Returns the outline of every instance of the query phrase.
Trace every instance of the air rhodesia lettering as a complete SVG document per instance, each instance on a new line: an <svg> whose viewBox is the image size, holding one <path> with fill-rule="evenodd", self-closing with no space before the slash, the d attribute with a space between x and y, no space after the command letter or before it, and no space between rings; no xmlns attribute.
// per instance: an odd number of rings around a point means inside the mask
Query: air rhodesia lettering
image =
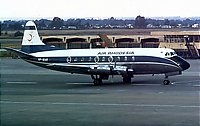
<svg viewBox="0 0 200 126"><path fill-rule="evenodd" d="M135 53L132 51L121 51L117 52L99 52L98 55L133 55Z"/></svg>

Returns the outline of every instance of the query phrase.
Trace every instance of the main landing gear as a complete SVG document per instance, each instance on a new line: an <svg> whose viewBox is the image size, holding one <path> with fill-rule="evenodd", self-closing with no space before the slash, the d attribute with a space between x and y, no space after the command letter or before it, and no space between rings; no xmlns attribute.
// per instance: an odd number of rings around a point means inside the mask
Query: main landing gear
<svg viewBox="0 0 200 126"><path fill-rule="evenodd" d="M102 79L100 75L91 75L91 77L93 80L93 82L95 86L103 84L102 83Z"/></svg>
<svg viewBox="0 0 200 126"><path fill-rule="evenodd" d="M100 78L96 78L98 79L94 79L93 82L95 86L103 84L102 83L102 79Z"/></svg>
<svg viewBox="0 0 200 126"><path fill-rule="evenodd" d="M122 76L123 78L123 83L126 84L131 84L131 80L133 76L134 75L126 75Z"/></svg>
<svg viewBox="0 0 200 126"><path fill-rule="evenodd" d="M95 86L100 85L102 84L102 80L108 80L109 76L110 75L102 74L100 75L91 75L91 77L93 80L93 82Z"/></svg>
<svg viewBox="0 0 200 126"><path fill-rule="evenodd" d="M94 85L97 86L102 84L102 80L105 79L107 80L109 76L110 75L91 75L91 77L93 80ZM126 84L131 84L131 80L133 76L134 75L125 75L121 76L123 77L123 83ZM165 76L165 80L163 82L164 85L169 85L170 83L170 79L169 81L168 76Z"/></svg>
<svg viewBox="0 0 200 126"><path fill-rule="evenodd" d="M91 77L93 80L94 85L97 86L102 84L102 80L105 79L103 80L108 80L109 76L110 75L91 75ZM133 76L132 74L130 75L125 75L121 76L123 77L123 83L126 84L131 84L131 80Z"/></svg>

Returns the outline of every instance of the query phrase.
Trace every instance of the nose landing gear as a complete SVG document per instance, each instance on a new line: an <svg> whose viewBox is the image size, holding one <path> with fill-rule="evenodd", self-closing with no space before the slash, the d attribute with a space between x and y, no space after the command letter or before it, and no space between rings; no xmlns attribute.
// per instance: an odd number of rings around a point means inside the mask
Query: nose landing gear
<svg viewBox="0 0 200 126"><path fill-rule="evenodd" d="M165 85L169 85L170 83L170 81L168 80L164 80L163 83Z"/></svg>
<svg viewBox="0 0 200 126"><path fill-rule="evenodd" d="M163 82L164 85L169 85L170 84L170 80L168 80L168 76L165 76L165 80Z"/></svg>

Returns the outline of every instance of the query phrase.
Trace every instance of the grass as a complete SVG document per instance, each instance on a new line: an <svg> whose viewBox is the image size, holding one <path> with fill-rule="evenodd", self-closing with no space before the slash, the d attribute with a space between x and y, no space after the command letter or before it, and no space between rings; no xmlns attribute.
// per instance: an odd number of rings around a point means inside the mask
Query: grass
<svg viewBox="0 0 200 126"><path fill-rule="evenodd" d="M19 49L21 48L21 44L22 38L20 37L13 37L5 36L1 36L0 39L0 57L15 57L15 55L7 51L3 50L2 49L6 47L9 47Z"/></svg>
<svg viewBox="0 0 200 126"><path fill-rule="evenodd" d="M21 43L22 39L17 38L15 39L0 39L0 48L10 47L15 48L21 48Z"/></svg>

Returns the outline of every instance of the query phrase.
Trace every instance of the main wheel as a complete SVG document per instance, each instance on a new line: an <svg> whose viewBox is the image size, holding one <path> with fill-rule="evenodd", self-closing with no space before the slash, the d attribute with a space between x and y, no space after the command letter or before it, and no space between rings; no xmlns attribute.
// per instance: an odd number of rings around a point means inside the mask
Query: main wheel
<svg viewBox="0 0 200 126"><path fill-rule="evenodd" d="M102 83L102 79L94 79L94 81L93 81L95 86L101 85Z"/></svg>
<svg viewBox="0 0 200 126"><path fill-rule="evenodd" d="M127 84L131 84L131 77L123 77L123 83Z"/></svg>
<svg viewBox="0 0 200 126"><path fill-rule="evenodd" d="M164 80L163 83L165 85L169 85L170 83L170 81L168 80Z"/></svg>

